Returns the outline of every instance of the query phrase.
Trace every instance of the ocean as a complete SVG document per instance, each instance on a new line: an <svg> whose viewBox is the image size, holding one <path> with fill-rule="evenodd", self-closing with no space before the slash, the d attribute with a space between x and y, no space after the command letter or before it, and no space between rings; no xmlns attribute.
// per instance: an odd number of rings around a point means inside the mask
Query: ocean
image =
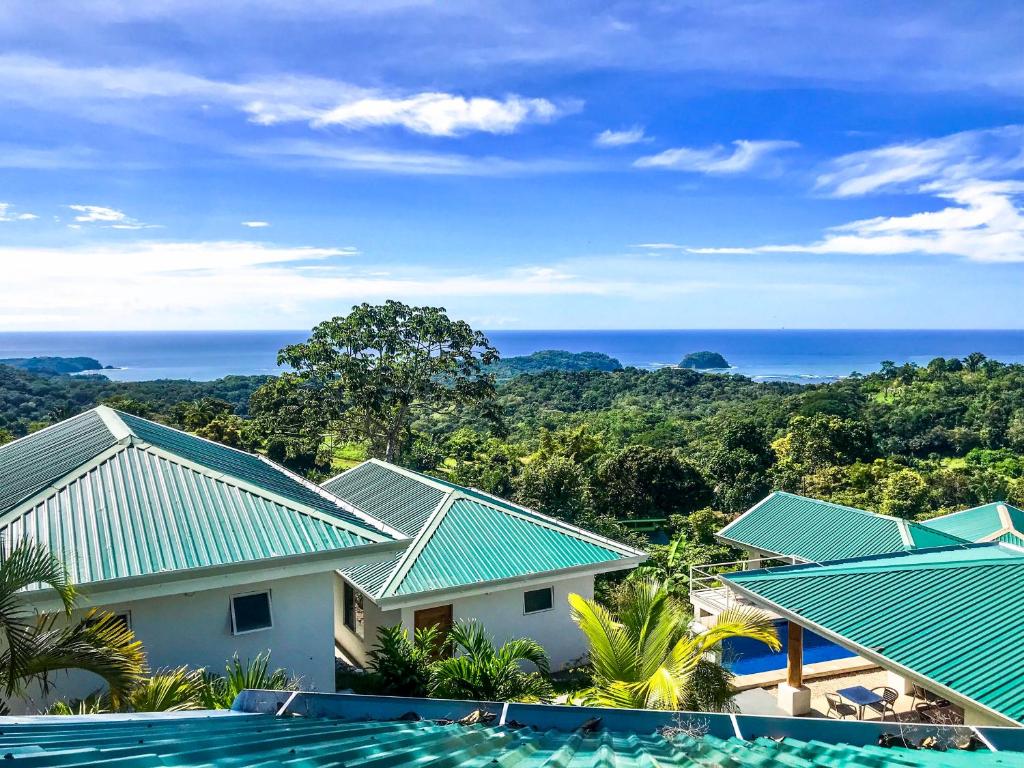
<svg viewBox="0 0 1024 768"><path fill-rule="evenodd" d="M731 372L762 380L780 380L810 383L831 381L854 372L867 373L878 369L882 360L923 364L935 357L961 357L976 351L1005 362L1024 362L1024 331L936 330L688 330L550 331L494 331L487 334L504 357L522 355L545 349L604 352L625 364L650 369L676 364L689 352L707 350L721 353L732 364ZM232 374L249 375L277 373L276 354L281 347L307 338L306 331L198 331L194 332L34 332L0 333L0 358L40 356L89 356L115 368L101 373L115 380L148 380L164 378L211 380Z"/></svg>

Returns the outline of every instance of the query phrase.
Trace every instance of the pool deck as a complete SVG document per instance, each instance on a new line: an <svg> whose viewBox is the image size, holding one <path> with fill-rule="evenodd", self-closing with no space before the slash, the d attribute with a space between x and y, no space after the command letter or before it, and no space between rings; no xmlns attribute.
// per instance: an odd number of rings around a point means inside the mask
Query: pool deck
<svg viewBox="0 0 1024 768"><path fill-rule="evenodd" d="M803 667L803 678L806 680L843 675L878 669L879 665L855 656L812 664ZM778 685L786 680L786 668L772 670L734 677L733 684L739 691Z"/></svg>

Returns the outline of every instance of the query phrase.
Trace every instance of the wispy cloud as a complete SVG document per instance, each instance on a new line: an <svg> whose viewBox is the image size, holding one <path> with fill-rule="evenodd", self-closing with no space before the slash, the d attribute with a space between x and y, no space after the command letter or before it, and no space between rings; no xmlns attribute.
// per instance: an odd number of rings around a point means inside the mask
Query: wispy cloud
<svg viewBox="0 0 1024 768"><path fill-rule="evenodd" d="M270 226L270 223L266 221L257 220L241 221L241 225L248 228L265 228Z"/></svg>
<svg viewBox="0 0 1024 768"><path fill-rule="evenodd" d="M1024 180L1018 178L1024 167L1024 127L1010 126L992 130L965 132L939 138L854 153L837 158L818 179L816 188L839 198L886 193L925 195L946 204L938 210L897 216L880 216L857 220L830 228L816 242L745 247L714 247L689 249L696 253L792 253L874 255L917 254L958 256L980 262L1024 262Z"/></svg>
<svg viewBox="0 0 1024 768"><path fill-rule="evenodd" d="M417 134L453 137L478 132L507 135L530 123L546 123L583 108L579 100L554 101L512 94L499 98L440 92L405 93L365 87L334 79L288 75L233 81L209 78L173 69L146 67L74 67L47 59L15 55L0 56L0 81L5 85L0 100L72 113L90 120L126 122L125 110L136 104L158 103L164 108L188 105L201 108L224 106L247 115L250 122L266 126L298 122L317 128L338 126L356 130L395 125Z"/></svg>
<svg viewBox="0 0 1024 768"><path fill-rule="evenodd" d="M93 224L114 229L134 230L159 227L161 225L148 224L131 217L119 210L102 206L79 204L67 205L70 210L77 212L73 218L74 224L68 226L79 227L83 224Z"/></svg>
<svg viewBox="0 0 1024 768"><path fill-rule="evenodd" d="M716 145L705 148L689 148L685 147L666 150L657 154L638 158L634 163L634 167L664 169L711 174L732 174L750 171L769 157L781 151L798 147L798 143L793 141L773 140L735 140L730 147Z"/></svg>
<svg viewBox="0 0 1024 768"><path fill-rule="evenodd" d="M231 151L236 154L292 167L369 171L403 175L470 176L495 177L591 171L596 165L584 160L566 160L545 157L517 159L491 155L477 156L460 153L386 148L366 146L343 146L328 142L299 139L292 140L269 141L256 144L232 146Z"/></svg>
<svg viewBox="0 0 1024 768"><path fill-rule="evenodd" d="M646 136L644 126L636 125L628 129L615 131L608 128L595 136L594 141L595 146L606 148L618 147L651 142L652 138Z"/></svg>
<svg viewBox="0 0 1024 768"><path fill-rule="evenodd" d="M33 213L25 212L18 213L14 211L13 207L10 203L0 202L0 222L28 221L37 219L39 217Z"/></svg>

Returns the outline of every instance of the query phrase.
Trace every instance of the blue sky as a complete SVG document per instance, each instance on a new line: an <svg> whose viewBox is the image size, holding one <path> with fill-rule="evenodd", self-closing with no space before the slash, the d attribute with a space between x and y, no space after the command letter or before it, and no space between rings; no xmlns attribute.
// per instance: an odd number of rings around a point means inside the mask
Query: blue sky
<svg viewBox="0 0 1024 768"><path fill-rule="evenodd" d="M292 1L52 0L46 4L14 1L0 6L0 276L5 284L0 330L81 329L303 328L366 299L437 304L483 328L1021 328L1024 247L1024 7L1018 2L636 2Z"/></svg>

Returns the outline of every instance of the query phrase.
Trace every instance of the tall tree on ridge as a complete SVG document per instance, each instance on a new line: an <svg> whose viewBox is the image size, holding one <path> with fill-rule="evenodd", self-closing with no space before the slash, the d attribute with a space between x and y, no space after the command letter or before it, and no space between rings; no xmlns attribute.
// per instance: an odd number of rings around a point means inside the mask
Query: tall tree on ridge
<svg viewBox="0 0 1024 768"><path fill-rule="evenodd" d="M481 332L473 330L466 322L451 320L443 307L412 307L390 299L382 305L360 304L349 313L318 324L307 341L283 348L277 361L294 369L293 385L306 387L333 435L344 440L367 441L372 455L390 461L395 459L414 419L422 414L446 411L458 405L488 401L495 397L494 377L484 367L498 360L498 352Z"/></svg>

